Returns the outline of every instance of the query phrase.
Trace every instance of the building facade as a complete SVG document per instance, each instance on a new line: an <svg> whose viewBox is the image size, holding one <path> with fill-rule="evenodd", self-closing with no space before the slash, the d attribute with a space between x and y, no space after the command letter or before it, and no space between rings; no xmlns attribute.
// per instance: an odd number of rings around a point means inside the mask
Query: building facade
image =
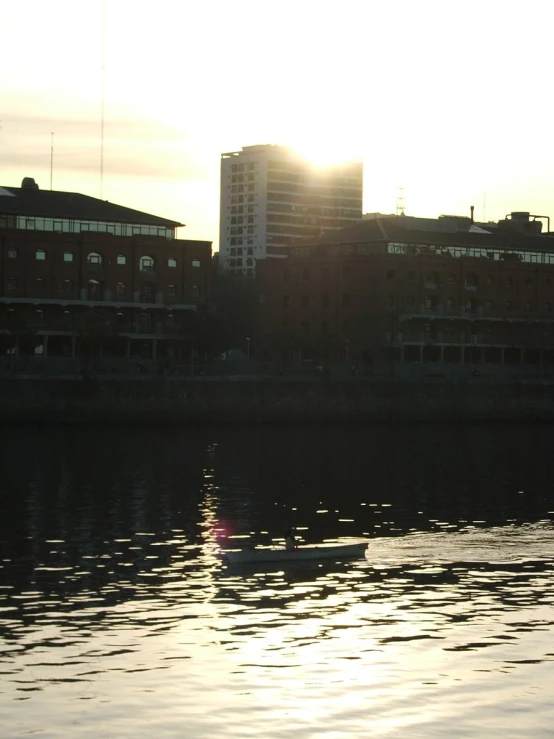
<svg viewBox="0 0 554 739"><path fill-rule="evenodd" d="M316 168L285 147L269 145L243 147L241 151L223 153L221 160L220 243L220 266L222 270L248 277L254 277L257 262L266 258L283 256L283 250L296 240L316 236L348 226L362 217L363 166L360 160L325 169Z"/></svg>
<svg viewBox="0 0 554 739"><path fill-rule="evenodd" d="M524 213L516 213L497 224L476 225L468 218L424 219L401 217L368 220L348 229L291 248L288 260L261 265L258 276L260 305L258 333L261 353L266 356L362 361L386 359L392 362L553 365L554 361L554 238L550 232L542 233L539 220Z"/></svg>
<svg viewBox="0 0 554 739"><path fill-rule="evenodd" d="M74 357L80 354L100 352L112 355L152 358L175 356L187 351L187 333L193 314L206 310L210 300L211 242L175 239L175 229L183 224L78 194L38 190L33 181L24 180L22 188L0 187L0 354L35 354Z"/></svg>

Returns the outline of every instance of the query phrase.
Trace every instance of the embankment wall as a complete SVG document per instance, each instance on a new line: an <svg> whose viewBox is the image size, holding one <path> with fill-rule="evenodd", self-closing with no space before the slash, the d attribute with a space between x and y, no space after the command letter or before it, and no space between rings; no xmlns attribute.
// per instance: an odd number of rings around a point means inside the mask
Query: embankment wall
<svg viewBox="0 0 554 739"><path fill-rule="evenodd" d="M235 378L159 379L137 377L129 378L79 378L55 379L20 378L0 379L0 423L75 423L92 422L107 423L124 422L157 423L323 421L363 421L367 422L402 421L554 421L554 384L549 382L494 382L481 380L460 382L355 378L342 380L276 378L272 379Z"/></svg>

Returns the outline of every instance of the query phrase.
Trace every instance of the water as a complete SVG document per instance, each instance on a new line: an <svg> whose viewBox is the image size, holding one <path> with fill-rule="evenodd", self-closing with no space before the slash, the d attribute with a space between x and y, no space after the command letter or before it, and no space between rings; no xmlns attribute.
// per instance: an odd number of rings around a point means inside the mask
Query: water
<svg viewBox="0 0 554 739"><path fill-rule="evenodd" d="M554 606L554 512L552 447L554 431L547 427L409 427L405 429L355 426L348 428L125 429L17 430L2 433L2 493L0 507L0 719L1 737L185 737L211 739L259 737L443 737L552 737L554 711L551 688ZM367 557L361 561L225 567L218 556L221 547L273 543L293 524L307 543L368 537Z"/></svg>

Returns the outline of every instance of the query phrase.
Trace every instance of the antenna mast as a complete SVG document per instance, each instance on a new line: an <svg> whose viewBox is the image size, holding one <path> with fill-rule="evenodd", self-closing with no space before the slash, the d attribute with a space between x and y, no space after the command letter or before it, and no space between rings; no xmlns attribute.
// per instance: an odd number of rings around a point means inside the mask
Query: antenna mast
<svg viewBox="0 0 554 739"><path fill-rule="evenodd" d="M53 187L53 162L54 140L54 132L51 132L51 136L50 159L50 191L52 191Z"/></svg>
<svg viewBox="0 0 554 739"><path fill-rule="evenodd" d="M405 203L404 190L403 186L399 186L398 188L396 204L396 216L405 216Z"/></svg>
<svg viewBox="0 0 554 739"><path fill-rule="evenodd" d="M102 18L101 41L101 120L100 173L100 199L103 199L104 158L104 123L105 101L105 49L106 45L105 41L106 29L106 0L102 0Z"/></svg>

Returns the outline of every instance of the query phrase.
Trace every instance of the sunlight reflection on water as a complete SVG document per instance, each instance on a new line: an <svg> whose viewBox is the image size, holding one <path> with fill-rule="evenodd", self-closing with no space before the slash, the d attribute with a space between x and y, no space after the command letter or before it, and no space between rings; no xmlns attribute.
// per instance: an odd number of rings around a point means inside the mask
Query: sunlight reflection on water
<svg viewBox="0 0 554 739"><path fill-rule="evenodd" d="M177 464L171 444L164 471L139 468L141 483L129 483L142 457L136 451L119 462L108 493L94 477L92 459L85 467L86 494L59 502L59 466L65 464L67 488L77 490L81 464L70 467L64 440L60 462L50 462L50 478L31 484L9 512L11 525L2 529L3 551L0 592L0 681L2 738L34 733L47 737L150 736L195 738L286 736L336 738L370 736L550 736L554 710L551 699L554 531L548 498L535 497L531 512L524 515L516 498L503 513L476 525L483 510L482 499L449 511L442 500L425 504L425 521L409 496L374 499L345 493L326 509L338 512L335 523L321 522L321 488L297 507L300 528L307 541L362 535L369 522L355 510L384 509L389 533L371 539L365 558L356 560L237 566L225 566L218 557L226 529L266 544L279 538L289 509L269 486L257 485L257 494L236 474L232 484L222 459L213 450ZM542 481L529 481L529 491Z"/></svg>

